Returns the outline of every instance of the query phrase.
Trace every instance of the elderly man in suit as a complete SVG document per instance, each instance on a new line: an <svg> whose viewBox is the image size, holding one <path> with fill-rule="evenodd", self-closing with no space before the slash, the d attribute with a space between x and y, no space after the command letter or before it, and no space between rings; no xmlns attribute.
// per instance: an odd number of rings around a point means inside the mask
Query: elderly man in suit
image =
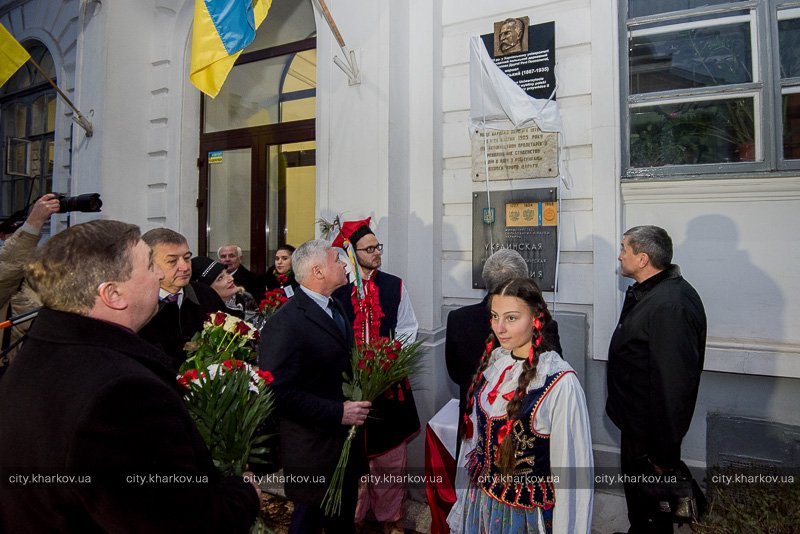
<svg viewBox="0 0 800 534"><path fill-rule="evenodd" d="M447 320L445 355L448 373L452 381L458 385L460 396L459 402L460 414L465 412L467 394L476 372L490 332L490 312L488 306L488 296L511 279L529 276L526 261L517 251L509 249L499 249L486 260L481 274L487 294L480 303L462 307L449 313ZM553 319L546 326L543 332L544 350L552 350L562 354L557 322ZM455 445L460 449L460 439ZM458 425L462 424L461 417Z"/></svg>
<svg viewBox="0 0 800 534"><path fill-rule="evenodd" d="M342 373L351 374L350 353L353 342L353 329L345 320L341 308L331 296L333 291L347 282L344 264L326 241L312 240L301 245L293 254L293 265L296 278L300 285L294 296L266 323L261 340L259 362L261 369L271 371L275 378L272 384L277 406L286 495L295 503L289 533L317 532L323 527L327 533L352 533L359 473L366 471L366 459L363 451L354 446L344 483L341 515L328 518L321 513L320 505L337 463L350 425L363 425L372 404L346 400L342 391Z"/></svg>
<svg viewBox="0 0 800 534"><path fill-rule="evenodd" d="M135 334L157 312L159 281L165 274L153 263L152 253L134 225L108 220L99 220L71 227L48 241L26 268L26 276L44 305L29 332L29 338L0 383L0 471L4 476L0 489L0 532L248 532L260 507L256 488L239 477L220 479L209 453L186 408L167 355Z"/></svg>
<svg viewBox="0 0 800 534"><path fill-rule="evenodd" d="M235 244L227 244L218 248L217 253L220 262L226 266L228 272L233 278L236 285L242 287L258 302L264 297L267 280L265 276L254 273L249 270L242 265L243 253L241 247Z"/></svg>

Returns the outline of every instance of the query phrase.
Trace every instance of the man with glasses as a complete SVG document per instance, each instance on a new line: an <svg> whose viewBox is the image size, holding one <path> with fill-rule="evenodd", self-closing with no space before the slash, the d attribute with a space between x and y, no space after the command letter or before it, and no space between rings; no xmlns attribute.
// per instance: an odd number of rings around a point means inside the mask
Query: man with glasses
<svg viewBox="0 0 800 534"><path fill-rule="evenodd" d="M407 458L407 443L419 432L420 424L409 380L405 379L393 385L373 403L369 418L365 425L366 451L370 460L371 480L361 484L355 520L357 524L363 523L370 508L378 521L382 522L384 533L404 532L398 525L402 518ZM384 245L380 243L369 226L370 218L361 221L345 222L333 246L343 246L345 237L350 241L358 265L353 267L360 270L363 286L363 298L359 298L357 288L351 283L337 290L333 295L341 304L354 327L356 340L366 341L382 337L395 338L406 344L416 340L418 325L406 288L400 278L380 270Z"/></svg>

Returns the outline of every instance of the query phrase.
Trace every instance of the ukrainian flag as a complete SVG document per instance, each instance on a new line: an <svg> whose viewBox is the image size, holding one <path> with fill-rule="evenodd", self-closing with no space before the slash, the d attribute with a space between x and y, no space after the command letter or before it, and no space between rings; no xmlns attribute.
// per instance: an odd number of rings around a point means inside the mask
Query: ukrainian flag
<svg viewBox="0 0 800 534"><path fill-rule="evenodd" d="M1 23L0 26L0 86L4 85L11 77L30 57L29 53L23 47L6 29Z"/></svg>
<svg viewBox="0 0 800 534"><path fill-rule="evenodd" d="M195 0L195 9L193 26L190 71L190 81L202 92L212 97L217 95L241 51L253 41L257 29L266 17L272 0Z"/></svg>

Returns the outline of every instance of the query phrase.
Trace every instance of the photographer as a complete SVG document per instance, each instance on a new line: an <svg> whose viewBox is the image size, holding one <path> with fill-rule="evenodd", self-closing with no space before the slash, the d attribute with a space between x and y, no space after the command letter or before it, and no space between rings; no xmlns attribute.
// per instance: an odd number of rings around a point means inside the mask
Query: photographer
<svg viewBox="0 0 800 534"><path fill-rule="evenodd" d="M7 224L5 230L7 234L11 234L0 249L0 307L3 321L11 316L9 303L11 299L20 289L23 277L23 268L30 258L39 241L42 227L51 215L58 212L60 203L55 194L49 193L35 201L23 225L16 231L12 224ZM10 334L7 330L2 332L3 348L7 347L10 341ZM0 374L8 362L5 355L0 361ZM17 312L28 311L17 309Z"/></svg>

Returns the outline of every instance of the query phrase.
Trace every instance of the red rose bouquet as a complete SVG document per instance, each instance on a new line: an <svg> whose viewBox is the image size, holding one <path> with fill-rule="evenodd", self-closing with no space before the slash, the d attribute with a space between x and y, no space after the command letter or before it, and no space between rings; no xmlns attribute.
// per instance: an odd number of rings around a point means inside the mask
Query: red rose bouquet
<svg viewBox="0 0 800 534"><path fill-rule="evenodd" d="M344 376L343 393L351 401L373 401L394 383L407 378L418 369L422 352L422 340L404 346L400 341L383 338L378 338L366 343L359 343L353 348L351 357L352 377ZM322 506L326 515L338 515L341 510L342 487L345 468L348 462L351 445L357 431L357 426L353 425L349 430L344 446L332 478L322 502Z"/></svg>
<svg viewBox="0 0 800 534"><path fill-rule="evenodd" d="M274 313L289 300L282 288L276 288L265 293L264 299L260 303L258 309L258 314L255 319L256 326L259 330Z"/></svg>
<svg viewBox="0 0 800 534"><path fill-rule="evenodd" d="M273 396L268 387L273 375L256 369L254 346L260 336L252 325L233 316L219 312L210 314L201 332L195 335L189 346L190 357L182 366L178 381L185 389L184 397L191 416L210 451L216 467L224 475L241 475L250 465L267 463L263 457L268 451L264 444L270 436L259 432L273 407Z"/></svg>

